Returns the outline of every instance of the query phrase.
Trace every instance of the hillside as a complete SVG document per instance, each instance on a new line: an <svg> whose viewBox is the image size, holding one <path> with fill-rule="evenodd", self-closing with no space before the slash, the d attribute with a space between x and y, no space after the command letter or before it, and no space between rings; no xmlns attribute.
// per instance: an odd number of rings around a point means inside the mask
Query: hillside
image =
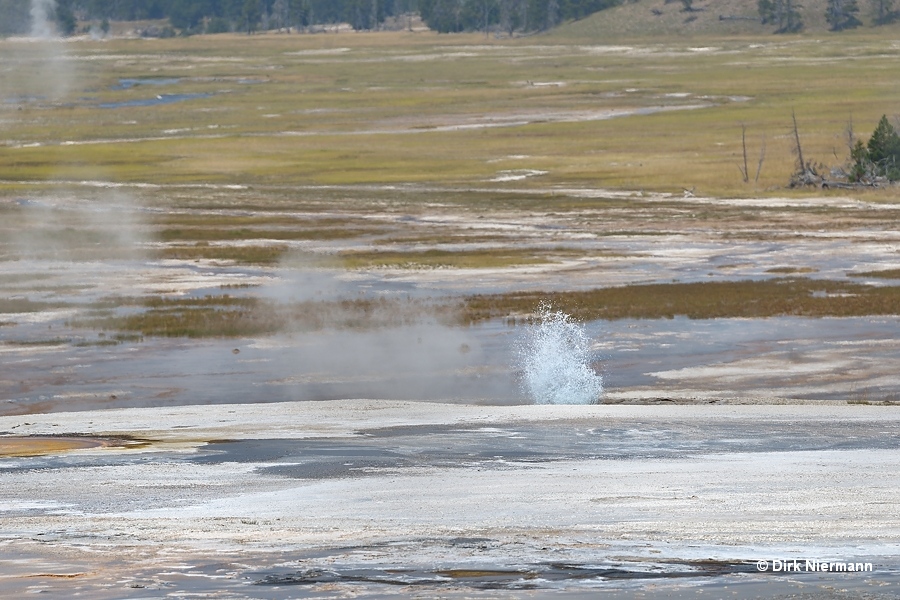
<svg viewBox="0 0 900 600"><path fill-rule="evenodd" d="M594 14L581 20L562 25L555 33L565 36L579 37L624 38L660 35L743 34L765 34L773 32L773 27L759 23L756 1L750 0L695 0L693 12L683 12L681 2L670 0L638 0ZM828 28L825 18L827 0L804 0L800 9L806 32L826 32ZM870 3L866 0L859 2L861 11L859 17L863 22L861 29L870 29L872 21ZM897 26L889 26L891 31L897 31Z"/></svg>

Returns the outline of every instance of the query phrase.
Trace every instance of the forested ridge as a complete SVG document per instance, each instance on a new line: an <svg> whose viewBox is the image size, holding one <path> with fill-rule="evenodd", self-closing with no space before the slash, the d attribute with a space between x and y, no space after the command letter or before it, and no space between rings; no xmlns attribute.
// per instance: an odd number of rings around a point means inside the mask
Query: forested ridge
<svg viewBox="0 0 900 600"><path fill-rule="evenodd" d="M346 23L358 30L374 30L382 28L389 21L396 23L411 15L418 15L429 28L439 32L481 31L514 34L546 30L566 21L582 18L605 9L637 0L0 0L0 35L21 34L30 32L35 8L55 23L56 30L63 35L78 33L88 23L99 24L105 34L111 21L132 21L153 20L167 22L166 26L154 28L154 35L172 35L236 31L250 33L263 30L310 30L323 25ZM861 24L862 13L871 14L873 25L886 24L900 19L894 0L829 0L815 4L824 10L829 28L835 31L853 28ZM775 32L788 33L803 30L802 5L796 0L748 0L746 8L764 24L769 24ZM691 21L698 12L711 9L714 3L691 0L662 0L661 5L674 4L685 16L685 22ZM647 15L661 15L659 7L647 11Z"/></svg>
<svg viewBox="0 0 900 600"><path fill-rule="evenodd" d="M183 33L210 33L230 31L254 32L259 30L293 28L302 29L325 24L346 23L358 30L377 29L388 19L417 13L430 28L442 32L490 29L512 31L535 31L552 27L565 20L580 18L618 3L622 0L56 0L51 16L56 20L58 30L64 34L73 34L78 21L127 21L168 19L174 32ZM32 0L0 0L0 34L26 33L30 30Z"/></svg>

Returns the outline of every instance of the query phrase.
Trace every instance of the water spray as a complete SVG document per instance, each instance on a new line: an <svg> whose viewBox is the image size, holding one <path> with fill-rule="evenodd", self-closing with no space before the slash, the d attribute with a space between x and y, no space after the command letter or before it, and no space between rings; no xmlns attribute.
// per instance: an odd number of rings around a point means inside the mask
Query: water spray
<svg viewBox="0 0 900 600"><path fill-rule="evenodd" d="M562 311L554 311L548 304L542 304L539 309L539 321L527 329L518 349L518 356L522 372L520 381L524 391L536 404L594 404L599 402L603 391L603 377L591 368L590 341L582 325Z"/></svg>

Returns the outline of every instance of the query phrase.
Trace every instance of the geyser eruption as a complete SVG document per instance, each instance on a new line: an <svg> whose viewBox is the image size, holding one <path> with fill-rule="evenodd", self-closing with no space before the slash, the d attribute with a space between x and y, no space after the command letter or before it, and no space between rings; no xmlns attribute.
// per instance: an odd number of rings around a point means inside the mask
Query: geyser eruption
<svg viewBox="0 0 900 600"><path fill-rule="evenodd" d="M518 352L522 372L521 383L526 394L537 404L593 404L599 402L603 387L602 377L590 367L590 342L582 325L572 320L570 316L560 311L553 311L549 305L542 304L539 311L540 321L527 330Z"/></svg>
<svg viewBox="0 0 900 600"><path fill-rule="evenodd" d="M56 7L55 0L31 0L30 12L31 18L31 36L39 38L50 38L55 36L55 29L52 22Z"/></svg>

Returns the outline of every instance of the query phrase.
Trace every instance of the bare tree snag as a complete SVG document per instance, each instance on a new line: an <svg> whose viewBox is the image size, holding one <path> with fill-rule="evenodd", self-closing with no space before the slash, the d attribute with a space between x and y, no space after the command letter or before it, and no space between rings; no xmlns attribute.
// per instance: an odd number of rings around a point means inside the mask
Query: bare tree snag
<svg viewBox="0 0 900 600"><path fill-rule="evenodd" d="M803 156L797 123L794 110L792 109L793 132L795 141L795 146L794 150L798 157L799 164L798 173L802 175L806 172L806 163Z"/></svg>
<svg viewBox="0 0 900 600"><path fill-rule="evenodd" d="M755 177L754 181L758 182L764 160L765 160L766 148L766 139L764 134L762 137L761 148L757 168Z"/></svg>
<svg viewBox="0 0 900 600"><path fill-rule="evenodd" d="M746 135L746 128L745 124L742 124L742 145L743 163L743 167L738 166L740 171L741 171L743 182L746 183L749 181L748 168L747 156Z"/></svg>
<svg viewBox="0 0 900 600"><path fill-rule="evenodd" d="M817 171L816 166L806 162L803 155L798 128L794 111L792 109L792 114L793 130L795 146L794 151L798 158L798 168L791 178L791 187L822 185L824 178Z"/></svg>

